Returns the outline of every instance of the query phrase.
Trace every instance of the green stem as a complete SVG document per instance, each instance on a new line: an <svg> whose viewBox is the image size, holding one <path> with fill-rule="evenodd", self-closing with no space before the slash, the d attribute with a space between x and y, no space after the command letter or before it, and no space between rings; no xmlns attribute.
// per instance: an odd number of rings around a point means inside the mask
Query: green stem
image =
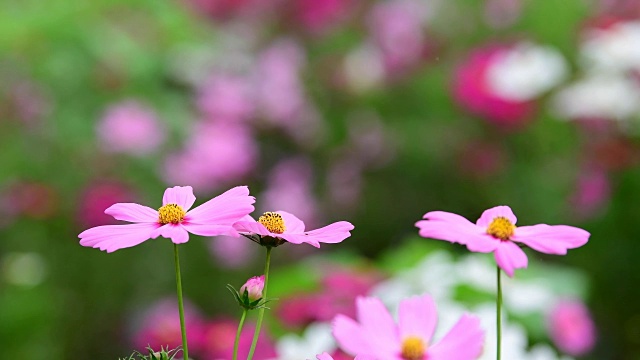
<svg viewBox="0 0 640 360"><path fill-rule="evenodd" d="M497 267L497 292L496 307L497 305L496 314L497 338L497 348L496 352L497 356L497 360L501 360L501 334L502 336L501 325L502 321L501 320L502 295L501 278L501 271L500 267Z"/></svg>
<svg viewBox="0 0 640 360"><path fill-rule="evenodd" d="M239 342L243 325L246 317L247 311L247 310L243 308L243 312L239 323L237 332L234 345L233 360L237 360L238 354L238 350Z"/></svg>
<svg viewBox="0 0 640 360"><path fill-rule="evenodd" d="M187 360L189 359L188 352L187 339L185 326L184 315L184 311L182 293L182 289L179 259L178 245L174 244L175 265L177 292L179 310L180 322L182 338L182 342L183 358Z"/></svg>
<svg viewBox="0 0 640 360"><path fill-rule="evenodd" d="M262 322L264 314L265 308L261 307L259 310L258 318L250 350L248 355L247 360L251 360L253 356L260 332ZM268 278L269 274L269 269L271 253L271 247L267 246L266 249L266 257L264 274L265 278L264 286L262 295L263 299L267 299Z"/></svg>

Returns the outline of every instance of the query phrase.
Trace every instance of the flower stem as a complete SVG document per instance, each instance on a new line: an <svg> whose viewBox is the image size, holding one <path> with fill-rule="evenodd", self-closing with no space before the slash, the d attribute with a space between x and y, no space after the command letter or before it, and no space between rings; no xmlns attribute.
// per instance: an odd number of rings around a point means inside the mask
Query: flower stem
<svg viewBox="0 0 640 360"><path fill-rule="evenodd" d="M237 332L234 345L233 360L237 360L238 354L238 350L239 342L243 325L246 317L247 311L248 310L243 308L243 312L239 323Z"/></svg>
<svg viewBox="0 0 640 360"><path fill-rule="evenodd" d="M184 315L184 311L182 293L182 289L179 259L178 245L174 244L175 265L177 292L179 311L180 322L182 338L182 342L183 358L187 360L189 359L188 352L187 339L185 326Z"/></svg>
<svg viewBox="0 0 640 360"><path fill-rule="evenodd" d="M251 360L252 359L259 336L265 309L263 306L259 310L258 318L250 350L248 355L247 360ZM266 257L264 274L265 278L263 292L263 299L267 299L267 291L268 285L269 271L271 252L272 247L266 246Z"/></svg>
<svg viewBox="0 0 640 360"><path fill-rule="evenodd" d="M501 320L502 295L501 278L501 271L500 267L497 267L497 291L496 308L497 344L496 355L497 353L497 360L501 360L501 337L502 333L501 328L502 321Z"/></svg>

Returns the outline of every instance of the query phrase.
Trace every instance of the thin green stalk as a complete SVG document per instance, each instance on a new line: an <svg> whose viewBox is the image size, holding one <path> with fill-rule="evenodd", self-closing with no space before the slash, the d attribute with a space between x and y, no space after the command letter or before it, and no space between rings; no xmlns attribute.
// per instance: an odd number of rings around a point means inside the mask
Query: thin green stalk
<svg viewBox="0 0 640 360"><path fill-rule="evenodd" d="M182 293L182 289L179 259L178 245L174 244L175 265L177 292L179 310L180 322L182 338L182 342L183 358L187 360L189 359L188 353L187 338L185 326L184 315L184 311Z"/></svg>
<svg viewBox="0 0 640 360"><path fill-rule="evenodd" d="M502 295L501 278L501 271L500 267L497 267L497 292L496 307L497 305L496 314L497 336L497 348L496 352L497 356L497 360L501 360L501 337L502 333L501 328L502 321L501 320Z"/></svg>
<svg viewBox="0 0 640 360"><path fill-rule="evenodd" d="M239 342L243 325L246 317L247 311L247 309L243 308L243 312L239 323L235 340L234 345L233 360L237 360L238 354L238 350Z"/></svg>
<svg viewBox="0 0 640 360"><path fill-rule="evenodd" d="M259 310L258 318L250 350L248 355L247 360L251 360L252 359L259 336L265 309L263 306ZM267 299L267 291L268 285L269 271L271 252L272 247L266 246L266 257L264 274L265 278L264 286L262 296L263 294L263 299Z"/></svg>

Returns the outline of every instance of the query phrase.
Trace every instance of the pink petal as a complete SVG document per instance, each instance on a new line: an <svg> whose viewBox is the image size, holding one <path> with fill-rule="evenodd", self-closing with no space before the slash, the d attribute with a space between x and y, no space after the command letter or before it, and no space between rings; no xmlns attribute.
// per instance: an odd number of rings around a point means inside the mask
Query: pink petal
<svg viewBox="0 0 640 360"><path fill-rule="evenodd" d="M156 238L160 236L171 239L173 243L178 244L185 243L189 241L189 236L187 230L183 228L182 224L166 224L156 229L152 234L152 238Z"/></svg>
<svg viewBox="0 0 640 360"><path fill-rule="evenodd" d="M517 219L510 207L506 206L497 206L490 209L485 210L479 219L477 220L476 225L484 228L488 227L495 218L499 217L503 217L509 220L512 224L516 225Z"/></svg>
<svg viewBox="0 0 640 360"><path fill-rule="evenodd" d="M320 243L313 238L304 234L291 234L284 232L286 233L280 234L274 234L290 243L297 244L307 243L317 248L320 248Z"/></svg>
<svg viewBox="0 0 640 360"><path fill-rule="evenodd" d="M484 333L481 327L480 321L477 317L465 314L460 319L448 333L437 343L428 348L427 357L430 360L473 360L478 358L482 352L484 340Z"/></svg>
<svg viewBox="0 0 640 360"><path fill-rule="evenodd" d="M191 207L195 201L195 197L191 186L174 186L174 187L166 189L163 198L163 206L169 204L176 204L182 207L184 211L188 211Z"/></svg>
<svg viewBox="0 0 640 360"><path fill-rule="evenodd" d="M369 345L368 339L364 337L364 333L358 323L349 317L339 314L334 319L332 323L332 332L334 337L342 350L350 354L369 354L372 350Z"/></svg>
<svg viewBox="0 0 640 360"><path fill-rule="evenodd" d="M239 186L233 188L218 196L204 203L190 211L185 215L185 220L191 223L205 224L232 225L237 221L250 213L254 210L253 204L256 198L249 196L249 190L247 186Z"/></svg>
<svg viewBox="0 0 640 360"><path fill-rule="evenodd" d="M214 236L225 235L229 236L238 237L239 235L237 231L233 227L226 225L215 225L201 224L181 223L182 227L192 234L203 236Z"/></svg>
<svg viewBox="0 0 640 360"><path fill-rule="evenodd" d="M275 211L282 216L286 228L285 233L303 233L305 229L305 225L304 222L292 214L284 211Z"/></svg>
<svg viewBox="0 0 640 360"><path fill-rule="evenodd" d="M466 246L469 251L476 252L486 253L493 252L500 244L500 240L497 239L485 233L483 236L474 237L467 242Z"/></svg>
<svg viewBox="0 0 640 360"><path fill-rule="evenodd" d="M557 225L553 226L542 224L537 225L518 227L515 232L514 236L512 240L520 242L537 251L549 254L564 255L567 253L567 249L577 248L586 244L590 236L589 232L579 228L563 225Z"/></svg>
<svg viewBox="0 0 640 360"><path fill-rule="evenodd" d="M323 243L338 243L351 236L350 231L354 229L354 227L351 223L344 221L340 221L318 229L306 232L304 234L315 241Z"/></svg>
<svg viewBox="0 0 640 360"><path fill-rule="evenodd" d="M501 241L494 253L495 260L500 268L504 270L509 277L512 277L515 269L524 268L528 267L528 259L524 251L514 243L510 241Z"/></svg>
<svg viewBox="0 0 640 360"><path fill-rule="evenodd" d="M263 236L276 236L279 234L273 234L268 231L265 226L259 223L250 216L246 214L242 219L238 221L233 224L233 228L237 231L241 233L257 234Z"/></svg>
<svg viewBox="0 0 640 360"><path fill-rule="evenodd" d="M316 356L317 360L334 360L330 354L329 356L329 354L325 352Z"/></svg>
<svg viewBox="0 0 640 360"><path fill-rule="evenodd" d="M424 215L425 220L418 221L415 225L420 229L419 234L423 237L449 241L455 243L466 244L471 240L477 240L482 241L482 238L485 233L485 229L477 226L463 217L453 213L438 211L433 211Z"/></svg>
<svg viewBox="0 0 640 360"><path fill-rule="evenodd" d="M400 337L403 339L409 336L416 336L422 339L425 343L429 343L433 335L437 322L437 315L435 303L429 295L416 296L405 299L399 304L399 325Z"/></svg>
<svg viewBox="0 0 640 360"><path fill-rule="evenodd" d="M113 216L115 219L132 222L143 223L149 223L158 222L158 211L148 207L133 203L118 203L111 206L104 211L105 214Z"/></svg>
<svg viewBox="0 0 640 360"><path fill-rule="evenodd" d="M361 351L360 354L371 354L381 358L391 358L398 353L401 347L399 333L398 329L393 319L384 305L378 298L368 297L358 297L356 300L357 316L364 334L368 339L371 350L366 352Z"/></svg>
<svg viewBox="0 0 640 360"><path fill-rule="evenodd" d="M108 225L95 227L87 230L79 234L80 242L82 246L97 248L104 251L105 250L109 253L119 249L135 246L151 238L152 233L160 226L156 223L141 223L139 224L115 225Z"/></svg>

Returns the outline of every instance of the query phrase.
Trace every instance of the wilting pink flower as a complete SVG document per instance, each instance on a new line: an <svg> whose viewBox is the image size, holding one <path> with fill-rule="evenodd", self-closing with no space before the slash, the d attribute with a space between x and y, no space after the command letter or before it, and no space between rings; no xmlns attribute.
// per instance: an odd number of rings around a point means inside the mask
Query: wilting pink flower
<svg viewBox="0 0 640 360"><path fill-rule="evenodd" d="M161 346L165 347L174 348L182 344L178 305L172 300L162 300L150 308L144 315L141 325L134 335L133 340L134 346L141 351L148 346L158 350ZM196 354L200 352L203 346L205 324L202 316L194 307L191 303L187 301L184 308L185 312L185 321L189 346L189 350Z"/></svg>
<svg viewBox="0 0 640 360"><path fill-rule="evenodd" d="M236 320L232 320L223 319L211 322L206 328L204 334L204 360L211 360L232 359L234 342L238 324ZM277 357L272 341L264 330L260 334L253 358L257 360L266 360L273 359ZM255 326L251 324L247 324L243 329L240 338L238 355L241 360L247 358L253 337Z"/></svg>
<svg viewBox="0 0 640 360"><path fill-rule="evenodd" d="M135 155L144 155L155 151L163 142L165 137L164 128L157 118L155 112L151 109L135 101L128 101L116 104L108 108L99 123L97 129L99 139L104 149L109 152L120 152Z"/></svg>
<svg viewBox="0 0 640 360"><path fill-rule="evenodd" d="M186 243L189 239L189 233L204 236L233 235L238 233L232 227L233 223L253 210L254 197L249 196L249 189L245 186L235 187L189 211L196 199L190 186L181 187L177 186L166 190L163 197L163 206L157 210L134 203L117 203L108 208L105 213L119 220L134 222L134 224L120 225L107 225L91 228L79 234L80 244L109 252L137 245L151 238L163 237L172 239L175 244Z"/></svg>
<svg viewBox="0 0 640 360"><path fill-rule="evenodd" d="M248 280L240 289L239 294L243 295L246 290L248 293L248 297L250 301L254 301L262 298L262 293L264 288L265 282L265 275L260 275L262 276L253 277Z"/></svg>
<svg viewBox="0 0 640 360"><path fill-rule="evenodd" d="M432 339L437 321L437 314L434 302L429 295L410 297L402 301L399 306L399 321L397 325L380 300L376 298L358 298L356 304L358 311L358 322L346 316L338 315L333 322L333 334L342 349L349 353L364 356L370 356L376 359L395 360L474 360L481 354L484 340L484 335L477 317L465 314L439 342L435 343Z"/></svg>
<svg viewBox="0 0 640 360"><path fill-rule="evenodd" d="M317 360L334 360L334 357L333 357L329 354L325 352L316 356ZM375 358L368 356L356 356L354 360L375 360Z"/></svg>
<svg viewBox="0 0 640 360"><path fill-rule="evenodd" d="M565 255L568 249L576 248L586 244L590 235L587 231L572 226L560 225L551 226L543 224L515 227L517 219L508 206L498 206L484 211L475 225L463 217L453 213L438 211L429 212L424 215L424 219L416 223L420 236L464 244L470 251L487 253L492 252L498 265L511 277L515 269L527 267L528 262L527 256L517 243L523 244L537 251L549 254Z"/></svg>
<svg viewBox="0 0 640 360"><path fill-rule="evenodd" d="M567 299L560 302L556 305L549 315L548 320L549 333L553 341L559 349L567 354L574 356L580 356L589 352L595 344L596 338L596 330L589 311L585 305L580 301Z"/></svg>
<svg viewBox="0 0 640 360"><path fill-rule="evenodd" d="M249 214L234 224L234 228L239 232L250 236L256 235L262 238L267 237L275 240L276 242L273 247L285 242L296 244L307 243L315 247L319 248L321 243L338 243L351 236L350 231L355 228L351 223L344 221L339 221L318 229L309 231L305 231L305 223L293 215L284 211L278 211L274 212L266 212L256 221Z"/></svg>
<svg viewBox="0 0 640 360"><path fill-rule="evenodd" d="M510 127L519 126L530 119L535 109L533 101L518 101L505 99L497 95L490 90L488 82L488 72L496 56L506 51L504 46L492 45L475 50L469 56L457 69L453 81L453 94L456 101L470 112L483 117L496 124Z"/></svg>
<svg viewBox="0 0 640 360"><path fill-rule="evenodd" d="M103 224L117 224L117 221L104 213L107 208L115 203L126 202L133 201L135 197L131 189L124 184L114 181L107 182L99 182L89 185L83 192L79 201L77 215L79 221L83 226L90 227L94 227Z"/></svg>

